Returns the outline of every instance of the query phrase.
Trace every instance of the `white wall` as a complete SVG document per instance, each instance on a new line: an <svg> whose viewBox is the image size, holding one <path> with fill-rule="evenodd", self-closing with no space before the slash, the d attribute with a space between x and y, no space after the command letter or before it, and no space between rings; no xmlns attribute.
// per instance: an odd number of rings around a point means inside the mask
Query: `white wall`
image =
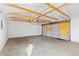
<svg viewBox="0 0 79 59"><path fill-rule="evenodd" d="M71 41L79 42L79 3L72 3L74 4L70 4L70 9L69 9L71 16Z"/></svg>
<svg viewBox="0 0 79 59"><path fill-rule="evenodd" d="M8 39L7 32L7 19L6 15L2 12L0 14L0 52L1 52L5 45ZM3 23L3 29L1 29L1 20Z"/></svg>
<svg viewBox="0 0 79 59"><path fill-rule="evenodd" d="M73 18L71 21L71 41L79 42L79 18Z"/></svg>
<svg viewBox="0 0 79 59"><path fill-rule="evenodd" d="M9 25L8 30L8 36L9 38L18 37L31 36L37 35L41 35L41 30L42 30L40 25L38 24L33 24L24 22L14 21L10 21L9 19L8 25L9 23L8 27Z"/></svg>

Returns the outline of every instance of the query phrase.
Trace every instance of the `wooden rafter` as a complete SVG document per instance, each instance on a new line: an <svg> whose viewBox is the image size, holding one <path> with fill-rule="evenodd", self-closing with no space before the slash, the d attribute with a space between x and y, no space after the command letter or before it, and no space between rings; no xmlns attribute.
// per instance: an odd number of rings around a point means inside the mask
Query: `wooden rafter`
<svg viewBox="0 0 79 59"><path fill-rule="evenodd" d="M68 3L65 3L63 4L56 8L58 8L58 9L63 7L64 6L68 5Z"/></svg>
<svg viewBox="0 0 79 59"><path fill-rule="evenodd" d="M25 8L12 4L5 4L7 5L11 7L12 7L22 10L26 11L39 15L43 16L45 14L42 14L38 12ZM46 15L44 16L52 19L58 19L50 16L49 16Z"/></svg>
<svg viewBox="0 0 79 59"><path fill-rule="evenodd" d="M15 16L9 18L12 19L19 19L20 20L21 18L23 22L23 20L28 21L28 19L26 18L22 18Z"/></svg>
<svg viewBox="0 0 79 59"><path fill-rule="evenodd" d="M27 18L29 17L23 14L20 14L15 12L12 12L8 14L14 15L9 18L13 18L17 17L22 18L26 20L37 21L37 22L39 21L35 18ZM49 19L48 22L50 22Z"/></svg>
<svg viewBox="0 0 79 59"><path fill-rule="evenodd" d="M64 20L60 21L52 22L50 20L50 23L46 23L49 24L56 24L64 22L70 22L70 20ZM46 24L42 24L45 25L46 25Z"/></svg>
<svg viewBox="0 0 79 59"><path fill-rule="evenodd" d="M52 12L68 4L66 3L63 4L59 6L60 7L54 8L54 9L49 11L45 13L44 12L44 16L51 12ZM42 16L38 16L37 19L40 17Z"/></svg>
<svg viewBox="0 0 79 59"><path fill-rule="evenodd" d="M15 16L16 17L10 17L11 20L16 21L20 21L25 22L23 21L28 22L32 22L30 23L38 22L36 20L24 18L20 18L20 15L19 17ZM21 19L22 19L22 20L21 21Z"/></svg>
<svg viewBox="0 0 79 59"><path fill-rule="evenodd" d="M28 20L33 19L33 17L26 15L14 12L8 13L11 15L14 15L9 18L16 18L17 17L22 18L23 21L23 19L27 20L28 18Z"/></svg>
<svg viewBox="0 0 79 59"><path fill-rule="evenodd" d="M8 14L11 14L17 17L17 16L26 20L37 21L38 21L38 20L30 16L18 13L14 12L12 12Z"/></svg>
<svg viewBox="0 0 79 59"><path fill-rule="evenodd" d="M53 9L57 9L55 10L57 11L69 18L69 15L68 15L62 11L58 8L55 7L49 3L46 3L44 4Z"/></svg>
<svg viewBox="0 0 79 59"><path fill-rule="evenodd" d="M17 18L13 19L12 17L11 20L16 21L25 22L29 22L25 20L17 20Z"/></svg>
<svg viewBox="0 0 79 59"><path fill-rule="evenodd" d="M33 17L26 15L14 12L12 12L8 14L13 14L14 15L23 17L28 18L30 18L35 19Z"/></svg>
<svg viewBox="0 0 79 59"><path fill-rule="evenodd" d="M23 18L22 21L23 19L27 20L31 20L31 18L24 17L20 16L22 17L18 16L14 15L16 16L12 16L9 18L15 18L15 17L19 18Z"/></svg>

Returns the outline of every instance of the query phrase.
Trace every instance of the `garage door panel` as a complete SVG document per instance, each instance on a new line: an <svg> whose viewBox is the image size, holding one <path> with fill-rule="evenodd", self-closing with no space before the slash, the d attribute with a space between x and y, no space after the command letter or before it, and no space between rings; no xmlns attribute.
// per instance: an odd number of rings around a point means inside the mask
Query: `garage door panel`
<svg viewBox="0 0 79 59"><path fill-rule="evenodd" d="M48 25L47 26L47 36L51 37L52 32L52 28L50 24Z"/></svg>
<svg viewBox="0 0 79 59"><path fill-rule="evenodd" d="M66 40L69 40L69 36L70 26L70 22L62 22L64 23L59 23L59 38Z"/></svg>
<svg viewBox="0 0 79 59"><path fill-rule="evenodd" d="M43 25L43 36L46 36L47 34L47 29L46 31L47 25Z"/></svg>
<svg viewBox="0 0 79 59"><path fill-rule="evenodd" d="M57 38L58 38L58 24L52 24L52 37Z"/></svg>

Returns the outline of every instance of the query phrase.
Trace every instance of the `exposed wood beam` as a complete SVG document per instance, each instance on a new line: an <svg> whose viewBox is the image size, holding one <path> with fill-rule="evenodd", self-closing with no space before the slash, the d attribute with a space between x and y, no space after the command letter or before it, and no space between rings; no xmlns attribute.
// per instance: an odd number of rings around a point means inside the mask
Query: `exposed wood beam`
<svg viewBox="0 0 79 59"><path fill-rule="evenodd" d="M14 17L21 18L21 20L25 20L23 19L27 20L31 20L31 18L23 17L18 16L14 15L16 16L12 16L9 18L16 18Z"/></svg>
<svg viewBox="0 0 79 59"><path fill-rule="evenodd" d="M64 21L52 22L52 24L59 23L66 22L70 22L70 20L62 20Z"/></svg>
<svg viewBox="0 0 79 59"><path fill-rule="evenodd" d="M24 18L16 17L10 17L11 20L16 21L27 22L33 23L34 22L38 22L35 20L28 19L30 20ZM22 20L21 21L21 19L22 19Z"/></svg>
<svg viewBox="0 0 79 59"><path fill-rule="evenodd" d="M11 20L15 21L26 22L28 21L23 20L11 19Z"/></svg>
<svg viewBox="0 0 79 59"><path fill-rule="evenodd" d="M44 16L51 12L52 12L64 6L68 4L69 3L65 3L63 4L58 7L57 8L57 9L55 7L54 9L49 11L45 13L44 12ZM38 16L37 19L40 17L42 16Z"/></svg>
<svg viewBox="0 0 79 59"><path fill-rule="evenodd" d="M26 20L36 21L38 20L30 16L18 13L17 13L11 12L13 13L9 13L17 17L22 18Z"/></svg>
<svg viewBox="0 0 79 59"><path fill-rule="evenodd" d="M12 12L8 14L18 15L17 16L25 17L28 18L26 17L31 18L35 19L33 17L26 15L14 12Z"/></svg>
<svg viewBox="0 0 79 59"><path fill-rule="evenodd" d="M54 8L54 9L49 11L43 14L47 15L47 14L56 10L68 4L66 3L63 4L59 6L60 7Z"/></svg>
<svg viewBox="0 0 79 59"><path fill-rule="evenodd" d="M55 7L49 3L46 3L44 4L53 9L55 9L62 14L69 18L70 18L69 15L68 15L62 11L60 10L58 10L60 9Z"/></svg>
<svg viewBox="0 0 79 59"><path fill-rule="evenodd" d="M5 4L8 6L16 8L21 10L26 11L39 15L43 16L45 14L42 14L38 12L31 10L27 8L25 8L12 4ZM49 16L46 15L44 16L52 19L58 19L50 16Z"/></svg>
<svg viewBox="0 0 79 59"><path fill-rule="evenodd" d="M65 3L63 4L56 8L58 8L58 9L63 7L64 6L68 5L68 3Z"/></svg>
<svg viewBox="0 0 79 59"><path fill-rule="evenodd" d="M37 19L32 18L31 16L29 19L27 15L26 17L26 15L13 12L9 13L13 15L12 17L11 15L11 18L20 17L18 18L23 18L27 20L38 21ZM48 21L49 23L49 20Z"/></svg>
<svg viewBox="0 0 79 59"><path fill-rule="evenodd" d="M53 22L45 24L42 25L52 24L56 24L64 22L70 22L70 20L63 20L61 21Z"/></svg>
<svg viewBox="0 0 79 59"><path fill-rule="evenodd" d="M12 17L9 18L11 19L18 19L24 21L22 20L28 21L28 19L26 20L25 18L21 18L16 16Z"/></svg>
<svg viewBox="0 0 79 59"><path fill-rule="evenodd" d="M26 21L14 19L11 19L14 21L23 22L27 22L29 21ZM30 23L37 23L42 24L44 23L34 22L29 22ZM46 23L46 22L45 21L45 23Z"/></svg>

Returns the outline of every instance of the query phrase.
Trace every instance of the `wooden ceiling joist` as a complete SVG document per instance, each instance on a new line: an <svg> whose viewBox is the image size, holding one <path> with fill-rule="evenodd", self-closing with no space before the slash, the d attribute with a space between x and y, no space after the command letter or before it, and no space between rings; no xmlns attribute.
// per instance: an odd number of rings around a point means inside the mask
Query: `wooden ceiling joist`
<svg viewBox="0 0 79 59"><path fill-rule="evenodd" d="M35 11L31 10L27 8L25 8L12 4L5 4L8 6L16 8L21 10L30 12L38 15L47 17L52 19L56 19L56 20L58 19L50 16L45 15Z"/></svg>
<svg viewBox="0 0 79 59"><path fill-rule="evenodd" d="M59 6L60 7L54 8L54 9L47 12L44 14L47 15L49 13L54 11L68 4L66 3Z"/></svg>
<svg viewBox="0 0 79 59"><path fill-rule="evenodd" d="M35 19L33 17L26 15L14 12L10 12L12 13L8 13L16 16L20 16L26 18L30 18Z"/></svg>
<svg viewBox="0 0 79 59"><path fill-rule="evenodd" d="M68 3L65 3L63 4L56 8L58 8L58 9L63 7L64 6L68 5Z"/></svg>
<svg viewBox="0 0 79 59"><path fill-rule="evenodd" d="M59 9L60 8L68 4L69 3L65 3L59 6L60 7L55 8L54 9L49 11L45 13L44 14L43 16L47 15L47 14L56 10L57 10L57 8ZM42 16L38 16L37 18L41 17Z"/></svg>
<svg viewBox="0 0 79 59"><path fill-rule="evenodd" d="M22 22L28 22L24 20L22 20L12 19L10 20Z"/></svg>
<svg viewBox="0 0 79 59"><path fill-rule="evenodd" d="M28 18L26 15L17 13L16 12L12 12L8 14L14 15L9 18L13 18L14 19L16 17L22 18L26 20L37 21L37 22L39 21L35 18L31 18L33 17ZM44 21L43 19L42 21ZM48 22L49 22L49 21L48 20Z"/></svg>
<svg viewBox="0 0 79 59"><path fill-rule="evenodd" d="M27 18L18 16L14 16L9 18L16 18L14 17L21 18L21 20L25 19L26 20L31 20L31 18Z"/></svg>
<svg viewBox="0 0 79 59"><path fill-rule="evenodd" d="M12 12L8 14L14 15L9 18L13 19L17 18L22 19L17 21L33 21L31 22L35 21L34 22L37 20L32 17L27 15L26 15L18 13Z"/></svg>
<svg viewBox="0 0 79 59"><path fill-rule="evenodd" d="M63 21L52 22L45 24L41 24L43 25L52 24L56 24L66 22L70 22L70 20L61 20Z"/></svg>
<svg viewBox="0 0 79 59"><path fill-rule="evenodd" d="M58 8L55 7L49 3L46 3L44 4L53 9L54 9L67 17L70 18L69 15L68 15L62 11ZM61 5L60 7L62 7Z"/></svg>
<svg viewBox="0 0 79 59"><path fill-rule="evenodd" d="M16 21L25 22L23 21L33 23L38 21L30 19L29 20L24 18L16 17L10 17L11 20Z"/></svg>

